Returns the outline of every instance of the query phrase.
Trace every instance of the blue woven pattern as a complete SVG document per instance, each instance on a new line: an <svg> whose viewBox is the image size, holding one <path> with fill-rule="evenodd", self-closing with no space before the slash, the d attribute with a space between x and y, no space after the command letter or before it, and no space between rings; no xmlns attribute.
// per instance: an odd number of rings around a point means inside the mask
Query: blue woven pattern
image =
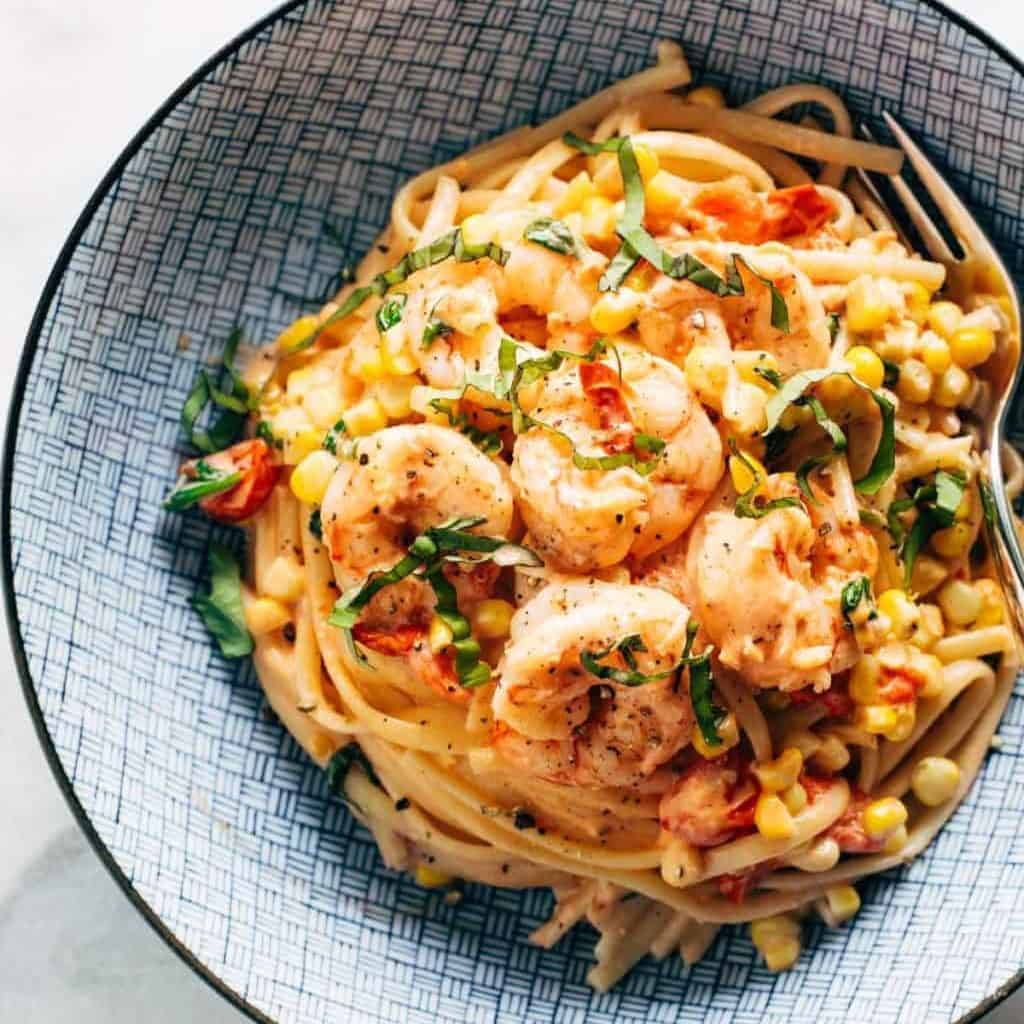
<svg viewBox="0 0 1024 1024"><path fill-rule="evenodd" d="M748 939L728 929L697 968L645 961L612 993L601 996L585 988L594 934L579 929L552 952L530 948L524 938L550 910L548 895L471 888L456 909L383 868L368 835L352 821L280 726L265 717L252 669L223 663L187 602L201 576L211 529L200 517L164 515L158 506L180 459L177 413L199 365L216 352L236 322L253 338L268 338L303 309L294 295L322 295L342 261L355 258L375 239L397 186L411 174L503 129L545 116L650 62L655 39L682 39L697 72L726 87L734 101L793 80L821 81L843 91L858 118L893 110L947 168L1020 273L1024 268L1022 201L1024 81L982 43L916 0L677 0L673 2L397 0L307 5L286 14L218 66L154 131L105 197L74 252L45 322L27 385L10 494L18 613L38 698L60 760L99 834L124 873L182 944L252 1006L281 1022L689 1022L944 1022L969 1009L1024 963L1024 803L1021 699L1015 698L979 785L925 857L895 878L870 882L856 926L815 934L797 971L775 978L757 964ZM321 230L325 218L340 231L344 250Z"/></svg>

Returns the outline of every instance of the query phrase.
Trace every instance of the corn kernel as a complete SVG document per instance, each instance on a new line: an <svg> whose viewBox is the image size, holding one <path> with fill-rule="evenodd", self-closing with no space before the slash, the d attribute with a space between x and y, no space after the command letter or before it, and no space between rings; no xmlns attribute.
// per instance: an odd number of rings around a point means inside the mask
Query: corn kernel
<svg viewBox="0 0 1024 1024"><path fill-rule="evenodd" d="M938 376L944 373L951 366L952 358L949 345L944 339L929 331L922 340L920 354L921 360L932 374Z"/></svg>
<svg viewBox="0 0 1024 1024"><path fill-rule="evenodd" d="M476 607L473 614L474 631L479 637L489 639L499 639L508 636L511 620L515 612L515 607L507 601L500 599L487 599L480 602Z"/></svg>
<svg viewBox="0 0 1024 1024"><path fill-rule="evenodd" d="M390 377L378 383L375 389L375 395L386 415L391 420L400 420L409 416L412 410L411 405L411 397L413 389L419 384L417 377L411 376Z"/></svg>
<svg viewBox="0 0 1024 1024"><path fill-rule="evenodd" d="M752 942L760 951L768 944L781 938L798 938L800 934L799 924L792 918L784 914L780 914L754 920L750 924L750 931Z"/></svg>
<svg viewBox="0 0 1024 1024"><path fill-rule="evenodd" d="M465 244L469 246L480 245L493 241L496 229L496 225L494 219L486 214L478 213L466 217L461 223L460 227Z"/></svg>
<svg viewBox="0 0 1024 1024"><path fill-rule="evenodd" d="M694 749L703 757L707 759L714 759L738 744L740 740L739 726L734 713L728 712L718 725L717 730L720 742L713 745L706 743L699 727L695 725L693 731L691 739Z"/></svg>
<svg viewBox="0 0 1024 1024"><path fill-rule="evenodd" d="M444 887L451 883L452 876L428 866L422 864L417 866L415 876L417 884L425 888L439 888Z"/></svg>
<svg viewBox="0 0 1024 1024"><path fill-rule="evenodd" d="M740 377L744 381L764 387L774 394L775 388L762 376L762 372L769 372L780 373L781 369L777 357L772 353L760 350L740 350L732 352L732 359Z"/></svg>
<svg viewBox="0 0 1024 1024"><path fill-rule="evenodd" d="M314 385L315 379L315 369L311 366L306 366L293 371L288 375L286 383L286 390L289 398L301 400L311 389Z"/></svg>
<svg viewBox="0 0 1024 1024"><path fill-rule="evenodd" d="M389 371L385 363L384 352L378 344L361 353L354 361L352 373L359 379L366 383L371 383L381 380L387 376Z"/></svg>
<svg viewBox="0 0 1024 1024"><path fill-rule="evenodd" d="M807 405L791 405L785 409L779 422L781 428L788 431L796 429L808 423L813 416L812 410Z"/></svg>
<svg viewBox="0 0 1024 1024"><path fill-rule="evenodd" d="M367 435L384 428L387 424L386 415L378 400L371 396L365 398L347 410L344 417L347 430L351 436L356 437Z"/></svg>
<svg viewBox="0 0 1024 1024"><path fill-rule="evenodd" d="M303 407L315 425L323 429L328 429L341 418L344 411L344 403L341 395L336 386L321 386L312 389L306 393L302 401Z"/></svg>
<svg viewBox="0 0 1024 1024"><path fill-rule="evenodd" d="M899 799L892 797L885 797L873 802L866 807L862 815L862 821L864 829L868 836L874 839L883 838L905 823L908 816L906 807Z"/></svg>
<svg viewBox="0 0 1024 1024"><path fill-rule="evenodd" d="M898 721L898 716L896 711L892 706L884 704L860 705L855 712L854 722L857 726L874 735L882 735L896 726Z"/></svg>
<svg viewBox="0 0 1024 1024"><path fill-rule="evenodd" d="M853 280L848 287L846 302L846 325L849 330L855 332L868 332L880 329L887 323L893 311L874 279L866 275Z"/></svg>
<svg viewBox="0 0 1024 1024"><path fill-rule="evenodd" d="M279 554L271 563L264 575L263 588L266 595L286 604L294 603L303 594L305 587L305 578L302 566L295 559Z"/></svg>
<svg viewBox="0 0 1024 1024"><path fill-rule="evenodd" d="M297 500L308 504L319 505L338 466L337 459L329 452L321 448L308 454L292 472L290 479L290 487Z"/></svg>
<svg viewBox="0 0 1024 1024"><path fill-rule="evenodd" d="M431 651L436 654L443 652L452 644L454 637L452 630L440 616L433 615L428 632L428 641Z"/></svg>
<svg viewBox="0 0 1024 1024"><path fill-rule="evenodd" d="M934 807L946 802L955 795L961 779L961 772L957 763L946 757L924 757L915 766L911 779L911 787L915 795L921 803L929 807Z"/></svg>
<svg viewBox="0 0 1024 1024"><path fill-rule="evenodd" d="M777 972L787 970L793 967L799 958L801 950L801 945L798 939L790 938L784 938L771 943L762 950L766 966L770 971Z"/></svg>
<svg viewBox="0 0 1024 1024"><path fill-rule="evenodd" d="M787 839L792 837L795 832L795 824L789 811L780 797L772 793L762 793L758 798L755 811L755 824L760 834L768 839Z"/></svg>
<svg viewBox="0 0 1024 1024"><path fill-rule="evenodd" d="M316 330L318 325L317 316L307 315L299 318L281 332L276 340L276 347L282 351L287 351L303 340Z"/></svg>
<svg viewBox="0 0 1024 1024"><path fill-rule="evenodd" d="M935 532L930 539L930 545L935 552L945 558L950 559L959 557L966 551L971 541L971 529L969 524L962 522L956 522L950 527Z"/></svg>
<svg viewBox="0 0 1024 1024"><path fill-rule="evenodd" d="M843 770L850 762L851 756L847 747L836 735L826 734L822 739L820 747L814 754L813 761L816 768L829 774L835 774Z"/></svg>
<svg viewBox="0 0 1024 1024"><path fill-rule="evenodd" d="M920 619L916 630L911 638L911 642L916 646L924 650L933 646L935 642L943 636L945 631L941 610L934 604L924 604L919 606ZM923 559L929 556L919 556L918 563Z"/></svg>
<svg viewBox="0 0 1024 1024"><path fill-rule="evenodd" d="M932 399L935 403L945 408L955 408L966 400L972 386L973 378L960 367L952 364L935 382Z"/></svg>
<svg viewBox="0 0 1024 1024"><path fill-rule="evenodd" d="M954 303L946 301L932 303L928 311L927 321L930 328L943 338L949 340L958 327L963 315L962 310Z"/></svg>
<svg viewBox="0 0 1024 1024"><path fill-rule="evenodd" d="M594 329L601 334L614 334L625 330L637 317L644 304L641 296L627 288L623 288L617 293L607 293L598 299L590 311L590 322Z"/></svg>
<svg viewBox="0 0 1024 1024"><path fill-rule="evenodd" d="M385 339L385 343L381 349L382 363L387 375L406 376L414 374L418 368L415 358L406 347L402 338L399 336L394 339Z"/></svg>
<svg viewBox="0 0 1024 1024"><path fill-rule="evenodd" d="M651 180L657 173L659 169L659 161L657 155L649 146L639 143L633 146L634 154L641 179L645 183Z"/></svg>
<svg viewBox="0 0 1024 1024"><path fill-rule="evenodd" d="M710 85L705 85L694 88L684 97L688 103L715 108L723 108L727 104L724 95L720 88Z"/></svg>
<svg viewBox="0 0 1024 1024"><path fill-rule="evenodd" d="M902 400L915 404L923 404L928 400L931 394L933 385L933 375L926 365L919 360L911 358L904 361L900 366L900 373L896 388L897 393Z"/></svg>
<svg viewBox="0 0 1024 1024"><path fill-rule="evenodd" d="M879 388L883 384L885 369L882 361L874 351L864 345L856 345L847 351L844 358L849 365L852 373L861 382L871 388Z"/></svg>
<svg viewBox="0 0 1024 1024"><path fill-rule="evenodd" d="M839 885L826 890L825 899L832 918L836 924L843 923L856 915L861 906L861 900L856 889L850 885Z"/></svg>
<svg viewBox="0 0 1024 1024"><path fill-rule="evenodd" d="M721 397L728 383L729 371L729 359L728 354L714 347L700 345L693 348L687 355L684 367L688 383L706 401L713 405L720 405Z"/></svg>
<svg viewBox="0 0 1024 1024"><path fill-rule="evenodd" d="M584 236L589 240L611 239L615 234L616 218L614 204L604 196L595 195L584 200L581 209L584 219Z"/></svg>
<svg viewBox="0 0 1024 1024"><path fill-rule="evenodd" d="M936 596L937 602L948 622L960 626L968 626L978 618L982 609L982 598L978 591L969 582L954 579L945 583Z"/></svg>
<svg viewBox="0 0 1024 1024"><path fill-rule="evenodd" d="M991 356L995 348L995 334L989 327L980 325L959 327L953 334L949 341L950 350L953 361L962 368L969 369L985 363Z"/></svg>
<svg viewBox="0 0 1024 1024"><path fill-rule="evenodd" d="M762 790L766 792L778 792L786 789L795 783L803 766L803 756L799 749L794 747L785 749L776 759L753 765L753 771L760 783Z"/></svg>
<svg viewBox="0 0 1024 1024"><path fill-rule="evenodd" d="M672 216L678 211L683 201L683 196L677 177L666 171L660 170L645 184L645 202L646 208L653 216Z"/></svg>
<svg viewBox="0 0 1024 1024"><path fill-rule="evenodd" d="M268 597L260 597L248 603L245 608L244 612L246 624L250 632L255 636L261 636L281 628L291 620L291 612L286 606L276 599Z"/></svg>
<svg viewBox="0 0 1024 1024"><path fill-rule="evenodd" d="M739 455L730 456L728 462L730 476L734 487L738 493L743 494L751 488L759 478L763 482L767 476L767 472L763 464L757 458L743 452L742 459Z"/></svg>
<svg viewBox="0 0 1024 1024"><path fill-rule="evenodd" d="M916 724L916 706L913 702L894 705L895 719L894 724L882 734L887 739L895 743L901 742L909 738Z"/></svg>
<svg viewBox="0 0 1024 1024"><path fill-rule="evenodd" d="M586 171L582 171L571 180L555 208L556 216L563 217L567 214L580 210L585 200L597 194L590 176Z"/></svg>
<svg viewBox="0 0 1024 1024"><path fill-rule="evenodd" d="M787 859L788 863L802 871L814 873L831 870L838 862L840 855L840 850L837 842L831 837L813 840L798 853L791 853Z"/></svg>
<svg viewBox="0 0 1024 1024"><path fill-rule="evenodd" d="M805 789L798 781L780 793L782 800L790 814L795 815L804 809L808 802L808 797Z"/></svg>
<svg viewBox="0 0 1024 1024"><path fill-rule="evenodd" d="M906 302L908 317L919 325L923 325L927 319L932 294L919 282L910 282L905 284L903 289Z"/></svg>
<svg viewBox="0 0 1024 1024"><path fill-rule="evenodd" d="M827 378L819 383L816 389L817 397L831 410L835 410L850 400L857 390L856 385L846 377L837 375Z"/></svg>
<svg viewBox="0 0 1024 1024"><path fill-rule="evenodd" d="M925 699L931 699L940 695L944 689L944 670L942 662L934 655L919 651L915 651L911 658L910 670L923 682L918 691L918 697ZM933 608L936 606L927 606Z"/></svg>
<svg viewBox="0 0 1024 1024"><path fill-rule="evenodd" d="M309 454L321 448L323 439L323 431L319 429L308 428L299 431L293 435L285 437L284 462L289 465L297 465Z"/></svg>
<svg viewBox="0 0 1024 1024"><path fill-rule="evenodd" d="M901 825L888 836L883 847L883 852L887 854L892 854L900 852L907 844L909 840L908 830L905 825Z"/></svg>
<svg viewBox="0 0 1024 1024"><path fill-rule="evenodd" d="M1001 591L999 585L992 579L983 578L975 581L974 586L982 600L982 610L975 622L978 627L997 625L1004 621L1004 610Z"/></svg>
<svg viewBox="0 0 1024 1024"><path fill-rule="evenodd" d="M919 621L920 613L914 601L901 589L892 588L883 592L879 597L877 602L878 610L889 620L891 633L896 639L904 639L910 635Z"/></svg>

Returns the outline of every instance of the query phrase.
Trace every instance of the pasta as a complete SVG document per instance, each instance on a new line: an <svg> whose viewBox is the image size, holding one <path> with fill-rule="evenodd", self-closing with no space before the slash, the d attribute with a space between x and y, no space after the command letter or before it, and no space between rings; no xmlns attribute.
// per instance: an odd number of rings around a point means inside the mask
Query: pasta
<svg viewBox="0 0 1024 1024"><path fill-rule="evenodd" d="M198 503L215 519L248 524L250 560L243 584L228 553L212 552L213 586L199 606L226 655L252 654L270 705L376 838L385 862L458 899L458 880L554 889L556 908L530 939L548 947L584 918L600 931L590 983L606 990L645 954L698 960L723 924L745 922L770 969L787 969L800 953L800 919L812 913L838 928L860 907L854 881L916 857L954 810L978 771L1013 684L1017 648L983 543L984 487L971 416L985 415L985 365L1011 329L996 298L985 294L941 296L946 271L907 249L851 166L894 174L899 151L855 139L841 98L817 85L778 88L734 111L713 87L694 88L680 48L663 43L656 64L539 127L518 130L412 179L396 196L390 222L349 286L235 370L237 336L230 341L220 384L201 378L182 419L203 456L187 465L168 507ZM828 115L832 131L776 117L806 103ZM1012 491L1024 486L1021 457L1006 452ZM215 412L207 432L194 429L205 403Z"/></svg>

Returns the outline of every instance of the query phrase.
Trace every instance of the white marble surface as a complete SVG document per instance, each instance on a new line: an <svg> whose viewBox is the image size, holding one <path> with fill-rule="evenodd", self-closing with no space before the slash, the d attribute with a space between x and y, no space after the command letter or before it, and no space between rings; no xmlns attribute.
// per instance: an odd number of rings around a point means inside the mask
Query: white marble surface
<svg viewBox="0 0 1024 1024"><path fill-rule="evenodd" d="M22 342L47 273L82 206L119 151L167 95L211 53L270 8L266 0L112 0L76 4L62 0L3 0L0 8L0 267L0 411L4 416ZM139 917L113 883L76 828L50 773L33 732L4 632L0 647L0 1021L24 1024L159 1024L240 1022L243 1018L190 972ZM1019 0L948 0L951 6L974 18L1016 53L1024 54L1024 16ZM1024 1019L1023 995L991 1016L986 1024L1007 1024Z"/></svg>

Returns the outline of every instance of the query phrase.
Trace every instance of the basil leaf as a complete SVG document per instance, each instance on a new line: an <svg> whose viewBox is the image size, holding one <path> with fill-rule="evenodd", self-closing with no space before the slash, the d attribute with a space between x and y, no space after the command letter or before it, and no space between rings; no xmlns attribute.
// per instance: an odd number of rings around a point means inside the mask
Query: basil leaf
<svg viewBox="0 0 1024 1024"><path fill-rule="evenodd" d="M327 432L324 437L322 444L323 448L332 454L336 455L338 441L348 432L343 418L337 421Z"/></svg>
<svg viewBox="0 0 1024 1024"><path fill-rule="evenodd" d="M205 370L200 370L196 381L183 406L180 419L185 434L192 445L203 452L212 453L230 446L238 437L244 426L247 414L258 400L258 396L251 396L234 367L233 361L242 335L241 329L236 327L229 335L225 343L222 358L223 371L227 373L231 391L225 390L213 383ZM198 430L194 426L210 402L224 409L214 420L208 430Z"/></svg>
<svg viewBox="0 0 1024 1024"><path fill-rule="evenodd" d="M622 285L625 279L641 259L627 241L623 243L600 278L598 284L599 292L617 291Z"/></svg>
<svg viewBox="0 0 1024 1024"><path fill-rule="evenodd" d="M435 612L452 632L455 670L458 681L464 688L471 689L487 683L491 677L490 667L481 660L481 651L479 643L471 634L469 622L458 609L456 589L445 576L439 565L425 573L426 579L434 591L436 598Z"/></svg>
<svg viewBox="0 0 1024 1024"><path fill-rule="evenodd" d="M429 349L438 338L449 335L454 332L450 325L438 319L431 317L425 326L422 334L421 343L423 349Z"/></svg>
<svg viewBox="0 0 1024 1024"><path fill-rule="evenodd" d="M327 620L330 625L350 631L358 620L360 614L375 595L386 587L397 583L409 576L422 565L423 559L413 554L407 554L389 570L372 573L364 584L349 589L336 601Z"/></svg>
<svg viewBox="0 0 1024 1024"><path fill-rule="evenodd" d="M648 651L639 634L632 634L624 637L603 650L591 651L583 650L580 655L580 662L584 669L596 677L630 687L668 678L676 674L685 662L678 662L665 671L649 674L641 673L637 668L635 653ZM626 670L612 665L602 664L600 660L619 653L626 665Z"/></svg>
<svg viewBox="0 0 1024 1024"><path fill-rule="evenodd" d="M862 524L872 527L879 528L886 528L886 520L878 513L872 510L866 509L859 509L859 519Z"/></svg>
<svg viewBox="0 0 1024 1024"><path fill-rule="evenodd" d="M742 263L746 270L769 289L771 298L771 305L770 320L772 327L783 333L790 333L788 310L784 298L774 282L770 278L757 274L749 265L744 258L737 254L733 254L732 258L734 263Z"/></svg>
<svg viewBox="0 0 1024 1024"><path fill-rule="evenodd" d="M371 763L357 742L353 740L335 752L325 769L326 782L331 792L344 798L344 783L350 769L357 764L363 768L371 782L380 787L380 781Z"/></svg>
<svg viewBox="0 0 1024 1024"><path fill-rule="evenodd" d="M847 440L842 430L829 416L818 399L805 395L804 401L811 410L817 422L825 431L833 442L831 452L809 458L797 470L796 479L802 493L814 504L819 504L810 487L808 480L809 473L825 465L837 455L847 451Z"/></svg>
<svg viewBox="0 0 1024 1024"><path fill-rule="evenodd" d="M941 470L936 473L933 481L918 488L911 497L894 501L890 506L888 514L888 525L900 558L904 564L904 587L909 588L914 566L921 550L935 532L952 526L966 488L966 477L959 473ZM907 533L900 517L913 508L917 510L917 517Z"/></svg>
<svg viewBox="0 0 1024 1024"><path fill-rule="evenodd" d="M241 576L238 564L230 550L214 542L209 549L210 593L197 595L190 601L203 619L207 627L217 640L223 655L228 658L242 657L251 653L254 647L253 640L246 626L241 593Z"/></svg>
<svg viewBox="0 0 1024 1024"><path fill-rule="evenodd" d="M748 457L740 452L734 440L729 438L729 448L753 476L753 482L747 490L738 496L733 512L737 517L759 519L776 510L793 507L800 508L802 503L795 497L784 497L760 504L756 500L757 493L764 480L764 476Z"/></svg>
<svg viewBox="0 0 1024 1024"><path fill-rule="evenodd" d="M579 150L587 155L594 156L604 152L618 152L625 139L621 137L613 137L601 142L592 142L584 139L572 132L567 132L562 136L562 141L571 147Z"/></svg>
<svg viewBox="0 0 1024 1024"><path fill-rule="evenodd" d="M872 597L870 579L866 576L860 576L848 582L843 588L841 594L841 610L843 617L849 621L850 617L863 601L871 602Z"/></svg>
<svg viewBox="0 0 1024 1024"><path fill-rule="evenodd" d="M634 447L657 454L663 452L666 447L666 441L653 435L642 433L637 433L634 438Z"/></svg>
<svg viewBox="0 0 1024 1024"><path fill-rule="evenodd" d="M782 377L779 372L769 367L761 366L754 366L754 373L759 376L778 390L782 385Z"/></svg>
<svg viewBox="0 0 1024 1024"><path fill-rule="evenodd" d="M979 476L977 483L980 498L984 517L987 524L992 528L996 522L996 508L994 496L990 484Z"/></svg>
<svg viewBox="0 0 1024 1024"><path fill-rule="evenodd" d="M322 516L320 508L316 508L310 515L309 526L310 531L316 539L322 541L323 537L322 528Z"/></svg>
<svg viewBox="0 0 1024 1024"><path fill-rule="evenodd" d="M282 449L284 444L283 440L275 436L273 432L271 423L265 420L261 420L257 425L256 430L256 436L273 448Z"/></svg>
<svg viewBox="0 0 1024 1024"><path fill-rule="evenodd" d="M889 360L883 359L884 374L883 377L883 384L886 388L893 389L897 386L900 378L900 370L899 365Z"/></svg>
<svg viewBox="0 0 1024 1024"><path fill-rule="evenodd" d="M375 322L378 332L382 334L398 324L402 318L407 300L406 294L398 294L385 300L377 310L375 314Z"/></svg>
<svg viewBox="0 0 1024 1024"><path fill-rule="evenodd" d="M712 697L713 678L711 671L710 654L705 654L702 659L694 663L690 670L690 696L698 726L705 744L710 747L721 744L721 738L718 732L718 726L726 717L726 711L714 704Z"/></svg>
<svg viewBox="0 0 1024 1024"><path fill-rule="evenodd" d="M428 406L446 416L449 426L468 437L484 454L492 455L502 450L502 441L499 434L485 431L472 424L466 414L454 412L454 399L438 398L430 399Z"/></svg>
<svg viewBox="0 0 1024 1024"><path fill-rule="evenodd" d="M840 329L840 319L838 313L829 313L827 319L827 324L830 337L830 341L834 343Z"/></svg>
<svg viewBox="0 0 1024 1024"><path fill-rule="evenodd" d="M210 496L230 490L241 482L242 474L238 471L229 474L210 469L204 462L200 461L198 478L180 482L165 500L162 506L169 511L181 511Z"/></svg>
<svg viewBox="0 0 1024 1024"><path fill-rule="evenodd" d="M549 217L541 217L527 225L524 231L524 238L559 254L578 256L580 252L580 246L578 241L567 224L563 221Z"/></svg>

